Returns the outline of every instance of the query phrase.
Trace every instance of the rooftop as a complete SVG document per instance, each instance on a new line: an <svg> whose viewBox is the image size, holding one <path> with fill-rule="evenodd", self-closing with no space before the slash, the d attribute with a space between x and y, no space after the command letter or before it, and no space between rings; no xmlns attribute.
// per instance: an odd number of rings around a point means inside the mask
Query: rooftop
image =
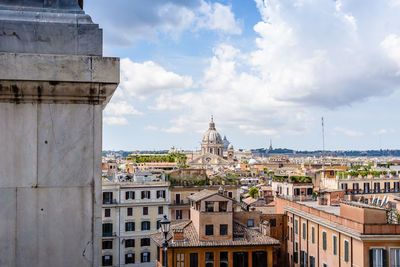
<svg viewBox="0 0 400 267"><path fill-rule="evenodd" d="M268 245L272 246L280 244L278 240L262 234L256 230L249 228L242 224L234 220L233 229L234 235L233 240L214 241L204 241L200 240L192 221L183 221L185 222L173 223L171 225L171 230L168 235L169 247L209 247L232 246L247 246ZM164 240L163 234L160 231L152 235L152 239L160 246L161 246ZM183 240L173 240L172 235L173 231L183 231L184 235Z"/></svg>

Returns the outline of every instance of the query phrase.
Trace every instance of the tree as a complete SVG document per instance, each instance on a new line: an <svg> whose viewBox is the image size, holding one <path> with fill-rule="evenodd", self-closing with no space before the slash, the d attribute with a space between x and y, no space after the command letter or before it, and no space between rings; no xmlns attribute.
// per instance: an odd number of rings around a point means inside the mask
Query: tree
<svg viewBox="0 0 400 267"><path fill-rule="evenodd" d="M249 191L249 195L253 198L257 198L258 196L258 189L255 187L251 187Z"/></svg>

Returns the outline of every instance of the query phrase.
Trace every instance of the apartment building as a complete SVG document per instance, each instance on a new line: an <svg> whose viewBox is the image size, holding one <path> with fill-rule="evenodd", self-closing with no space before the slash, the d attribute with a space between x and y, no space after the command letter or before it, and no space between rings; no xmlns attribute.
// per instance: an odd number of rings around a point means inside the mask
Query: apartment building
<svg viewBox="0 0 400 267"><path fill-rule="evenodd" d="M218 192L222 186L223 194L239 202L240 202L240 186L236 185L210 185L198 186L189 185L185 186L172 186L169 191L170 195L171 202L169 206L170 214L169 218L173 221L184 220L190 220L190 210L189 201L188 197L192 195L205 189L214 192Z"/></svg>
<svg viewBox="0 0 400 267"><path fill-rule="evenodd" d="M188 197L189 201L190 213L191 220L178 221L171 224L171 228L168 238L169 242L168 249L168 266L187 267L219 266L226 267L245 267L249 266L258 267L272 267L274 262L274 252L280 245L279 241L271 237L261 234L253 225L249 226L235 219L234 200L224 194L222 190L218 192L207 190L203 190ZM164 239L163 233L159 232L152 236L158 247L157 262L158 267L164 266L164 253L162 246Z"/></svg>
<svg viewBox="0 0 400 267"><path fill-rule="evenodd" d="M286 260L289 266L319 266L323 267L334 266L369 266L373 267L394 266L400 266L400 226L398 222L390 221L387 215L388 210L381 208L356 202L341 201L337 204L324 201L294 201L278 196L275 201L277 213L285 214L287 218L287 249Z"/></svg>
<svg viewBox="0 0 400 267"><path fill-rule="evenodd" d="M286 177L279 180L275 178L271 182L272 191L278 195L283 196L291 197L300 199L301 198L312 198L314 185L311 181L311 178L303 179L293 178Z"/></svg>
<svg viewBox="0 0 400 267"><path fill-rule="evenodd" d="M112 181L107 179L103 179L103 196L102 219L103 226L102 239L102 266L154 266L156 259L156 245L150 240L150 235L156 232L159 227L159 222L163 217L164 214L168 214L169 194L169 184L164 177L157 177L148 173L142 173L136 172L131 181L123 180Z"/></svg>

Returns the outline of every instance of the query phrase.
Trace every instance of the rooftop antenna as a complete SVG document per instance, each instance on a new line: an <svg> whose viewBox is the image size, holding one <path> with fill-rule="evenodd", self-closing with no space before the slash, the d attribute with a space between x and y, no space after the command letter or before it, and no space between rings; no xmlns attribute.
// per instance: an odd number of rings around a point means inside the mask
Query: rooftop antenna
<svg viewBox="0 0 400 267"><path fill-rule="evenodd" d="M321 117L322 131L322 143L323 147L322 156L322 165L324 171L325 169L324 161L325 157L325 144L324 129L324 119L325 118Z"/></svg>

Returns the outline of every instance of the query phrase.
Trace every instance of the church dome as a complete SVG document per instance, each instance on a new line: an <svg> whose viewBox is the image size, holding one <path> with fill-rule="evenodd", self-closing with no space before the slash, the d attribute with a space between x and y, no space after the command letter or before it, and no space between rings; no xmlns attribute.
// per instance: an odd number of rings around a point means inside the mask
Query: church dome
<svg viewBox="0 0 400 267"><path fill-rule="evenodd" d="M233 151L233 145L230 143L228 146L229 151L231 148Z"/></svg>
<svg viewBox="0 0 400 267"><path fill-rule="evenodd" d="M257 160L256 160L252 158L252 159L249 160L248 164L250 165L254 165L258 164Z"/></svg>
<svg viewBox="0 0 400 267"><path fill-rule="evenodd" d="M217 144L223 144L223 142L220 134L216 131L215 124L213 121L213 118L211 118L211 121L209 125L209 129L205 132L203 136L202 143Z"/></svg>

